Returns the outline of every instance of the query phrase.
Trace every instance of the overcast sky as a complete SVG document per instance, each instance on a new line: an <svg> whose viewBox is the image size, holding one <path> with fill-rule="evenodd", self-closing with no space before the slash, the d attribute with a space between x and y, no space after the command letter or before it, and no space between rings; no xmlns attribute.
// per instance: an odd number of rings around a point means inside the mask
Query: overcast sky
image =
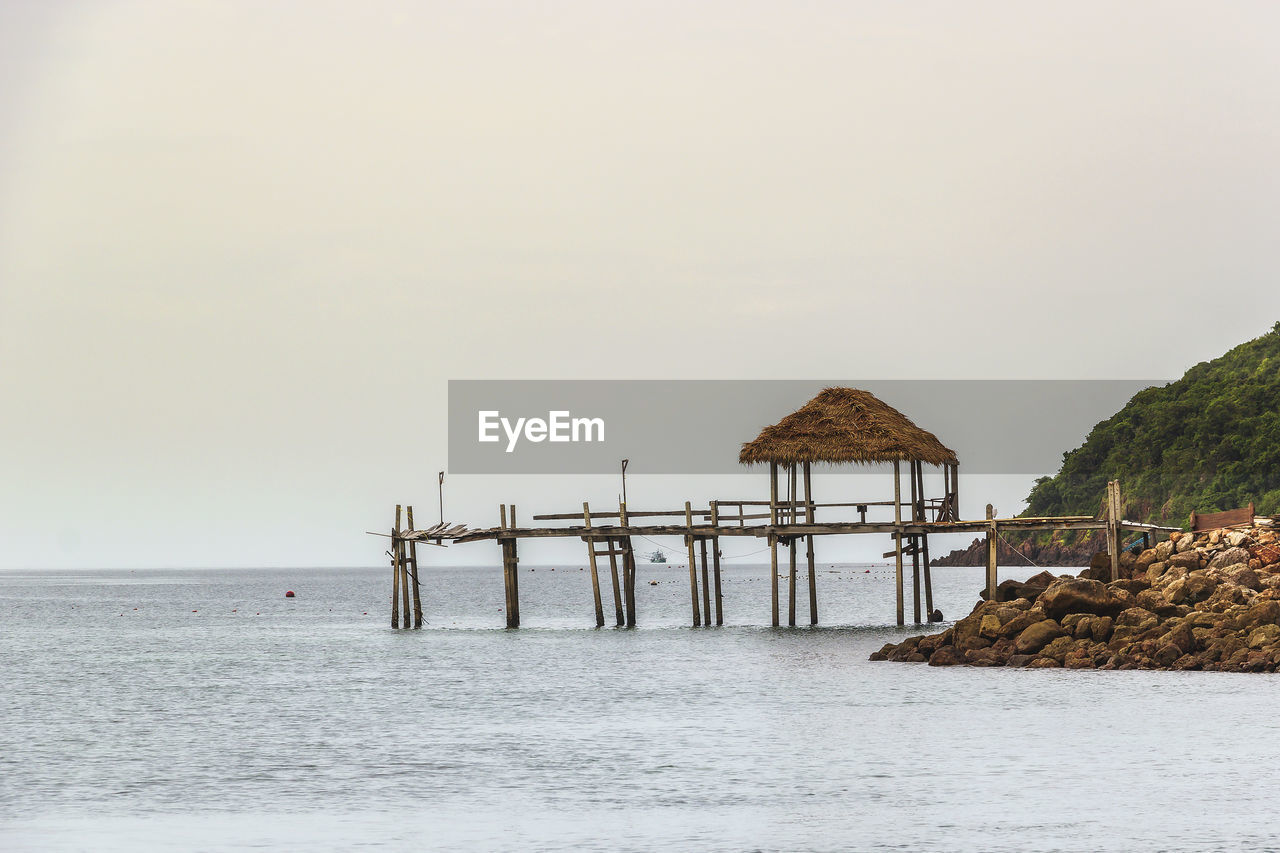
<svg viewBox="0 0 1280 853"><path fill-rule="evenodd" d="M382 546L362 531L387 528L396 501L435 506L435 474L446 460L444 397L448 378L1017 378L1174 377L1280 320L1276 235L1280 208L1280 7L1273 3L466 2L0 2L0 567L378 564ZM494 523L499 501L548 512L615 498L611 478L451 477L448 515L477 526ZM764 477L648 478L630 486L633 504L763 495ZM967 515L991 499L1012 514L1028 483L974 481L965 491ZM449 552L459 562L495 561L497 549L483 543Z"/></svg>

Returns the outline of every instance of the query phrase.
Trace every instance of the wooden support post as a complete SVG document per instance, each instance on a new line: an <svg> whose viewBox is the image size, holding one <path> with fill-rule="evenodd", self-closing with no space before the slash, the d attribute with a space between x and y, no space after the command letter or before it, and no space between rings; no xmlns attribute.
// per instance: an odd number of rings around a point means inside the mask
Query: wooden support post
<svg viewBox="0 0 1280 853"><path fill-rule="evenodd" d="M796 626L797 564L796 541L795 537L790 537L788 541L789 570L788 591L789 596L788 623L791 628ZM788 523L793 525L796 521L797 485L796 481L797 467L793 462L789 467L788 481L789 485L789 500Z"/></svg>
<svg viewBox="0 0 1280 853"><path fill-rule="evenodd" d="M810 534L806 539L806 555L808 575L810 619L810 625L818 625L817 591L814 546L814 537ZM808 524L814 524L814 508L812 500L811 479L811 463L805 461L803 465L805 512L805 519Z"/></svg>
<svg viewBox="0 0 1280 853"><path fill-rule="evenodd" d="M987 601L996 601L996 591L998 583L997 572L998 542L998 532L996 523L994 519L994 507L989 503L986 507L986 516L988 523L986 534L987 558L986 585Z"/></svg>
<svg viewBox="0 0 1280 853"><path fill-rule="evenodd" d="M1108 556L1116 551L1116 544L1114 540L1114 531L1111 523L1112 495L1112 481L1108 480L1106 486L1106 490L1105 505L1103 511L1105 546L1106 552Z"/></svg>
<svg viewBox="0 0 1280 853"><path fill-rule="evenodd" d="M635 595L636 579L636 565L632 545L631 536L618 539L623 551L622 558L624 603L626 608L625 623L627 627L634 628L636 624L636 599ZM620 527L624 529L629 528L629 519L625 500L619 503L619 513ZM620 620L619 625L623 624Z"/></svg>
<svg viewBox="0 0 1280 853"><path fill-rule="evenodd" d="M409 550L409 565L411 569L412 590L414 613L414 629L421 629L423 619L420 595L419 570L416 552L416 541L411 541L408 546ZM410 530L414 530L413 507L407 506L407 523Z"/></svg>
<svg viewBox="0 0 1280 853"><path fill-rule="evenodd" d="M958 491L958 463L951 464L951 488L953 512L953 521L960 521Z"/></svg>
<svg viewBox="0 0 1280 853"><path fill-rule="evenodd" d="M508 627L512 627L511 620L513 609L512 581L509 554L506 539L499 539L502 556L502 565L504 588L504 608ZM507 526L507 506L503 503L500 507L500 528L505 530Z"/></svg>
<svg viewBox="0 0 1280 853"><path fill-rule="evenodd" d="M392 529L391 552L391 563L393 571L393 587L391 601L392 608L391 617L391 627L398 630L400 622L399 615L399 588L400 576L401 542L399 538L399 532L401 513L401 506L397 505L396 509L395 522Z"/></svg>
<svg viewBox="0 0 1280 853"><path fill-rule="evenodd" d="M921 624L921 584L918 540L913 534L909 540L912 552L913 590L913 616L916 624ZM913 522L918 521L919 495L916 474L916 467L918 463L910 461L908 473L910 481L911 505L911 517Z"/></svg>
<svg viewBox="0 0 1280 853"><path fill-rule="evenodd" d="M694 627L701 626L701 619L697 583L695 547L694 537L692 533L693 522L692 522L691 502L685 502L686 525L687 531L685 538L688 553L689 565L689 575L691 595L692 622Z"/></svg>
<svg viewBox="0 0 1280 853"><path fill-rule="evenodd" d="M928 538L927 534L922 534L920 538L921 544L923 571L924 575L925 607L927 612L926 621L931 623L934 610L931 582L931 571L928 544Z"/></svg>
<svg viewBox="0 0 1280 853"><path fill-rule="evenodd" d="M950 475L951 469L950 465L944 464L942 467L944 480L942 508L938 520L943 521L952 520L951 479Z"/></svg>
<svg viewBox="0 0 1280 853"><path fill-rule="evenodd" d="M722 606L722 591L721 582L720 551L718 543L718 537L712 537L714 586L715 590L715 624L719 626L723 625ZM719 522L718 504L713 500L710 505L711 511L711 523L713 528L718 528Z"/></svg>
<svg viewBox="0 0 1280 853"><path fill-rule="evenodd" d="M709 626L711 622L711 615L712 611L707 550L707 539L701 536L699 540L700 548L702 593L703 603L703 626Z"/></svg>
<svg viewBox="0 0 1280 853"><path fill-rule="evenodd" d="M921 570L919 544L919 536L913 535L908 539L911 550L913 581L913 615L916 624L922 624L922 607Z"/></svg>
<svg viewBox="0 0 1280 853"><path fill-rule="evenodd" d="M410 586L408 572L406 543L402 541L398 552L399 557L402 612L403 616L402 622L403 628L409 628L411 624L410 595Z"/></svg>
<svg viewBox="0 0 1280 853"><path fill-rule="evenodd" d="M778 579L777 536L773 529L777 524L777 495L778 491L777 472L777 466L776 462L770 462L770 530L768 537L771 554L771 563L770 576L772 595L772 627L779 627L779 596Z"/></svg>
<svg viewBox="0 0 1280 853"><path fill-rule="evenodd" d="M507 549L511 566L511 612L507 613L507 623L510 628L520 628L520 559L516 555L516 539L507 539ZM516 505L512 502L511 509L511 526L516 529Z"/></svg>
<svg viewBox="0 0 1280 853"><path fill-rule="evenodd" d="M630 537L626 537L623 541L623 569L626 580L626 593L625 600L627 609L626 620L626 627L635 628L637 623L636 586L636 563Z"/></svg>
<svg viewBox="0 0 1280 853"><path fill-rule="evenodd" d="M596 540L588 535L587 544L596 622L596 628L604 627L604 621L602 601L598 572L596 548ZM615 601L619 600L616 563L614 558L612 540L609 540L610 561L613 568L613 580ZM592 529L589 506L589 502L583 502L584 526L588 532ZM619 605L619 620L621 616L621 609Z"/></svg>
<svg viewBox="0 0 1280 853"><path fill-rule="evenodd" d="M612 538L608 540L611 578L615 609L615 620L618 627L624 626L624 593L620 587L617 555L615 551L620 550L622 539L616 540L617 546ZM625 576L626 568L624 560L623 569L624 575L623 585L626 585Z"/></svg>
<svg viewBox="0 0 1280 853"><path fill-rule="evenodd" d="M900 461L894 460L893 464L894 482L894 500L895 528L894 538L895 542L896 624L901 627L905 624L904 601L904 590L902 540L901 525L902 521L901 502Z"/></svg>
<svg viewBox="0 0 1280 853"><path fill-rule="evenodd" d="M772 592L771 599L772 604L771 619L771 625L775 628L779 627L779 600L777 538L775 534L769 533L768 538L770 549L771 588Z"/></svg>
<svg viewBox="0 0 1280 853"><path fill-rule="evenodd" d="M925 622L931 622L934 609L932 596L931 573L927 534L921 534L917 540L924 577L925 611ZM915 464L916 471L917 489L920 501L917 514L917 521L924 522L928 521L927 501L923 478L923 463L918 461Z"/></svg>
<svg viewBox="0 0 1280 853"><path fill-rule="evenodd" d="M1122 533L1119 527L1122 513L1120 486L1118 479L1108 482L1108 503L1109 507L1108 520L1108 527L1109 537L1114 544L1110 551L1110 581L1119 580L1120 572L1120 551L1123 546Z"/></svg>

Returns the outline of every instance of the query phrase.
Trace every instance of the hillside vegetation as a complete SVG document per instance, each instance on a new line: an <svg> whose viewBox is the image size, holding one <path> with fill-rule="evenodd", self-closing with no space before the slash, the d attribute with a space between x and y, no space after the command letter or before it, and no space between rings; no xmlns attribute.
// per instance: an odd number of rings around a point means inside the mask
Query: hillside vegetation
<svg viewBox="0 0 1280 853"><path fill-rule="evenodd" d="M1259 514L1280 514L1280 322L1269 333L1236 347L1221 357L1192 367L1182 378L1170 384L1141 391L1118 413L1093 428L1083 445L1066 453L1058 475L1039 479L1031 491L1024 516L1095 514L1104 500L1106 481L1118 477L1125 497L1127 519L1185 525L1190 511L1218 511L1243 506L1253 500Z"/></svg>

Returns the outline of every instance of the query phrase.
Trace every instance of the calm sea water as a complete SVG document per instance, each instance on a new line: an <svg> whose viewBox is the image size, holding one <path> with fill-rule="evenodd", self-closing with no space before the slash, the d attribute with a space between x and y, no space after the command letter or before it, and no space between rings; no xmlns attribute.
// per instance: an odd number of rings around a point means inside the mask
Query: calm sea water
<svg viewBox="0 0 1280 853"><path fill-rule="evenodd" d="M396 632L388 627L389 570L90 571L75 573L0 573L0 848L7 850L492 850L1138 850L1258 849L1277 846L1270 790L1280 750L1280 677L1255 675L972 669L867 662L868 654L894 637L891 570L883 566L821 566L822 628L768 630L767 567L727 567L725 628L687 628L688 572L677 565L640 565L639 630L594 629L588 575L574 566L522 567L522 630L504 631L499 570L431 567L424 570L427 629ZM950 619L968 612L981 582L980 569L937 569L936 599Z"/></svg>

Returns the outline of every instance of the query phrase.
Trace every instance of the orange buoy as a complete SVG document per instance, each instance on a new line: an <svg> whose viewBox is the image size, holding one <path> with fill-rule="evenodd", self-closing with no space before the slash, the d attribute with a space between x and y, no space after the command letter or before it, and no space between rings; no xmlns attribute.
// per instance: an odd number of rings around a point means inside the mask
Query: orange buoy
<svg viewBox="0 0 1280 853"><path fill-rule="evenodd" d="M285 597L287 598L291 598L295 597L295 595L294 591L290 590L285 593Z"/></svg>

